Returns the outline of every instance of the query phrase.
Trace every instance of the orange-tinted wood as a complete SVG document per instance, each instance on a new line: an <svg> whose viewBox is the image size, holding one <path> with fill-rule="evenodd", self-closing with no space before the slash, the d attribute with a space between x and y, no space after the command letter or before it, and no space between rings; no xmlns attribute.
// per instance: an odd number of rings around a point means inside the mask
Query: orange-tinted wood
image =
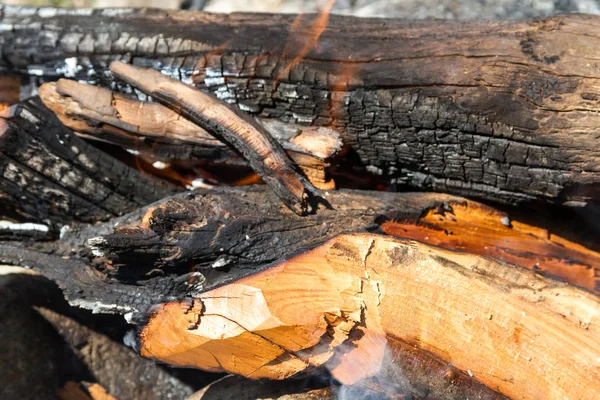
<svg viewBox="0 0 600 400"><path fill-rule="evenodd" d="M429 210L417 219L390 221L385 222L381 225L384 232L392 236L408 238L445 248L491 257L534 270L546 276L553 277L600 294L600 254L578 244L539 228L511 219L504 213L482 204L470 201L448 203L445 207Z"/></svg>
<svg viewBox="0 0 600 400"><path fill-rule="evenodd" d="M369 234L340 235L312 251L304 253L265 271L204 293L192 302L170 303L158 306L140 336L140 354L172 364L236 373L255 378L281 379L316 365L326 365L338 380L349 385L378 372L388 345L386 336L398 338L447 362L485 385L510 397L531 399L598 398L600 394L600 305L598 297L580 289L553 281L512 265L475 255L454 252L416 242Z"/></svg>

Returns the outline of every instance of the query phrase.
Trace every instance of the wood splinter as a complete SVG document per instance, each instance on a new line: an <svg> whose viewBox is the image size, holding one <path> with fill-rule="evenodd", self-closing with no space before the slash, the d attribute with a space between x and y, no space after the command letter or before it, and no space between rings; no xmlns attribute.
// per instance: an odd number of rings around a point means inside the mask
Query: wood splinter
<svg viewBox="0 0 600 400"><path fill-rule="evenodd" d="M312 212L311 202L320 198L318 191L308 180L298 173L280 145L272 139L266 130L248 117L231 108L222 102L180 82L166 76L155 70L136 67L115 60L110 64L110 69L114 76L139 89L216 136L223 139L239 151L248 161L251 166L290 209L300 215Z"/></svg>

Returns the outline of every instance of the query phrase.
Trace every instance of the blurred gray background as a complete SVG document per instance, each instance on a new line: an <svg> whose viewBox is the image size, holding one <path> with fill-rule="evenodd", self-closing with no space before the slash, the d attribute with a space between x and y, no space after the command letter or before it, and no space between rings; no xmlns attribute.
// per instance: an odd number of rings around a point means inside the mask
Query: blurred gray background
<svg viewBox="0 0 600 400"><path fill-rule="evenodd" d="M331 11L337 14L349 14L367 17L391 17L421 19L426 18L482 19L509 19L575 12L600 14L600 0L370 0L337 0ZM173 8L190 8L213 12L233 12L240 11L286 13L302 13L319 12L327 6L329 0L3 0L2 4L43 6L48 5L66 7L150 7Z"/></svg>

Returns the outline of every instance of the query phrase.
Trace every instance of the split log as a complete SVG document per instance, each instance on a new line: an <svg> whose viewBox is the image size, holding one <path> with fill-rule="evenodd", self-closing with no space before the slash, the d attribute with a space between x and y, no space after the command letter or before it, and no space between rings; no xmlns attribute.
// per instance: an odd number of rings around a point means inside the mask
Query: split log
<svg viewBox="0 0 600 400"><path fill-rule="evenodd" d="M37 99L33 99L4 110L0 116L0 202L2 206L1 216L18 218L53 225L61 225L71 222L94 222L119 216L176 192L176 187L142 174L82 140L61 124L53 114Z"/></svg>
<svg viewBox="0 0 600 400"><path fill-rule="evenodd" d="M598 356L600 352L600 301L596 296L528 273L522 269L476 256L455 253L414 242L367 234L341 235L310 252L299 255L268 270L201 294L188 301L167 303L157 308L140 334L141 354L178 366L194 366L213 371L227 371L254 378L283 379L324 363L341 383L353 384L378 373L385 358L388 335L401 339L452 363L455 367L510 398L546 399L566 397L592 399L600 395Z"/></svg>
<svg viewBox="0 0 600 400"><path fill-rule="evenodd" d="M334 127L370 171L385 175L399 184L506 202L550 201L560 203L585 202L599 198L600 168L595 133L600 123L597 78L599 43L590 33L600 28L597 16L567 15L531 20L496 22L408 21L330 16L326 18L298 17L291 15L222 15L156 10L90 10L20 9L2 8L1 65L4 70L51 77L74 77L132 92L131 88L115 84L105 72L110 61L121 60L153 68L201 88L253 115L278 119L282 122Z"/></svg>

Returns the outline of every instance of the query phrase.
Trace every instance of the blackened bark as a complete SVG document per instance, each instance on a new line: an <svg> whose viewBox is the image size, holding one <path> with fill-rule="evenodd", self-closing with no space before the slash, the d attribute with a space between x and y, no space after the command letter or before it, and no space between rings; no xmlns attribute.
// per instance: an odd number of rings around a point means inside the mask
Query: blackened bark
<svg viewBox="0 0 600 400"><path fill-rule="evenodd" d="M175 192L174 188L165 183L144 175L87 143L61 124L54 115L42 105L39 99L32 99L8 109L0 119L0 193L5 204L0 215L15 214L28 220L55 225L60 225L72 222L94 222L125 214Z"/></svg>
<svg viewBox="0 0 600 400"><path fill-rule="evenodd" d="M128 314L135 318L155 304L191 296L266 269L298 253L311 249L344 232L377 231L380 218L417 218L426 209L459 199L448 195L417 193L391 193L340 191L332 192L327 199L337 206L335 210L324 208L314 215L300 217L283 206L275 195L270 195L264 186L216 189L206 192L182 193L101 225L65 230L60 241L35 243L0 242L0 263L31 267L57 283L71 304L101 312Z"/></svg>
<svg viewBox="0 0 600 400"><path fill-rule="evenodd" d="M334 210L323 208L314 215L300 217L283 206L277 197L262 186L226 188L178 194L103 224L65 229L60 240L53 242L0 243L0 263L32 267L58 283L71 303L101 312L114 312L138 317L152 305L196 295L210 289L267 269L295 255L312 249L341 233L358 232L385 233L384 224L397 221L421 230L424 236L441 234L453 238L454 233L421 220L432 212L442 220L453 220L453 206L465 207L465 199L442 194L369 192L344 190L331 192L327 199L335 206ZM566 272L570 266L573 276L570 282L596 292L592 285L583 285L575 276L582 266L589 265L590 275L597 275L597 268L589 263L596 253L575 247L560 238L556 241L551 239L557 232L551 220L542 226L551 234L548 239L533 236L536 245L522 254L529 268L544 257L553 258L559 246L567 247L569 258L562 260ZM502 240L480 244L490 246L499 251L515 251ZM483 228L491 222L473 217L472 225ZM534 268L539 273L552 275L552 270L545 264ZM501 213L491 214L496 223L502 224Z"/></svg>
<svg viewBox="0 0 600 400"><path fill-rule="evenodd" d="M600 27L599 17L582 15L559 16L533 20L497 22L408 21L330 16L328 25L313 48L301 59L295 58L317 33L306 15L294 26L295 15L224 15L152 10L116 10L78 11L19 9L4 7L1 19L7 28L0 35L3 68L32 75L69 76L118 87L105 72L110 61L118 59L153 68L200 87L254 115L297 123L335 127L370 171L388 176L399 184L515 203L526 201L580 202L600 198L600 155L595 134L600 122L597 89L600 42L589 34Z"/></svg>

